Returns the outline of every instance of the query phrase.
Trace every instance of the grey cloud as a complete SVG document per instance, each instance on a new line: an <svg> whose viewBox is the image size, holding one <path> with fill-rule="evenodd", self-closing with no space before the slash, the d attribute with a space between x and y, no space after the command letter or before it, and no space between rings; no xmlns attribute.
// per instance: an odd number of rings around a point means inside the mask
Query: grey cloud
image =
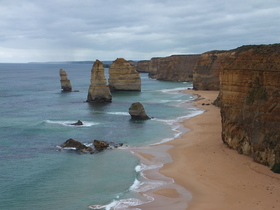
<svg viewBox="0 0 280 210"><path fill-rule="evenodd" d="M278 24L280 19L280 2L276 0L230 0L226 1L216 0L209 1L205 0L161 0L85 0L81 1L67 0L51 0L47 1L27 0L16 1L0 0L0 62L15 61L14 56L20 61L45 61L55 59L74 60L93 60L97 58L105 60L128 56L127 59L148 59L154 56L166 56L179 53L200 53L215 49L230 49L246 44L276 43L280 41ZM23 56L18 52L24 52Z"/></svg>

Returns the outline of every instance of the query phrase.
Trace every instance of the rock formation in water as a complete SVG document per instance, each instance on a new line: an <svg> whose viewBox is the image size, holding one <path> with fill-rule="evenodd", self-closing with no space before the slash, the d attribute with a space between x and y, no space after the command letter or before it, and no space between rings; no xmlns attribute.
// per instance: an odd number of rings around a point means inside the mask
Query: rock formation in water
<svg viewBox="0 0 280 210"><path fill-rule="evenodd" d="M94 140L93 144L94 148L87 146L80 142L76 140L70 138L62 144L60 146L63 148L75 148L76 150L76 151L85 153L89 152L92 154L95 152L100 152L106 149L111 148L111 149L116 148L123 146L123 144L121 143L116 144L112 142L112 145L104 141L100 140Z"/></svg>
<svg viewBox="0 0 280 210"><path fill-rule="evenodd" d="M107 142L99 140L94 140L94 143L93 143L96 150L98 151L102 151L108 148L109 146L109 144Z"/></svg>
<svg viewBox="0 0 280 210"><path fill-rule="evenodd" d="M265 165L272 166L280 163L280 71L280 44L272 45L243 46L232 51L224 60L222 66L222 70L220 78L221 82L220 99L222 123L222 141L231 148L235 149L240 153L252 156L255 161Z"/></svg>
<svg viewBox="0 0 280 210"><path fill-rule="evenodd" d="M102 62L98 60L96 60L93 65L92 67L91 74L91 83L88 92L87 102L111 102L112 100L112 96L109 87L108 87L106 79L104 75L104 68Z"/></svg>
<svg viewBox="0 0 280 210"><path fill-rule="evenodd" d="M61 88L62 90L67 92L72 91L72 87L70 81L67 77L67 73L62 69L61 68L59 72L60 76Z"/></svg>
<svg viewBox="0 0 280 210"><path fill-rule="evenodd" d="M67 147L70 148L68 147L72 148L76 148L76 150L85 152L86 151L90 151L94 150L92 148L85 145L80 142L73 139L68 139L68 140L64 142L64 143L60 145L63 148Z"/></svg>
<svg viewBox="0 0 280 210"><path fill-rule="evenodd" d="M70 124L73 125L77 125L78 126L83 125L83 122L79 120L75 123Z"/></svg>
<svg viewBox="0 0 280 210"><path fill-rule="evenodd" d="M219 90L220 88L220 81L219 77L221 70L221 65L225 58L230 55L231 51L212 51L204 53L200 56L200 57L194 69L193 78L193 88L196 90Z"/></svg>
<svg viewBox="0 0 280 210"><path fill-rule="evenodd" d="M148 117L145 111L144 106L139 102L138 102L131 104L131 105L129 109L129 114L131 115L131 119L144 120L150 119L150 117Z"/></svg>
<svg viewBox="0 0 280 210"><path fill-rule="evenodd" d="M130 91L141 91L141 79L139 74L136 70L135 67L131 66L130 62L129 62L122 58L117 58L112 64L109 70L109 77L108 81L110 90L113 91L123 91L121 90Z"/></svg>

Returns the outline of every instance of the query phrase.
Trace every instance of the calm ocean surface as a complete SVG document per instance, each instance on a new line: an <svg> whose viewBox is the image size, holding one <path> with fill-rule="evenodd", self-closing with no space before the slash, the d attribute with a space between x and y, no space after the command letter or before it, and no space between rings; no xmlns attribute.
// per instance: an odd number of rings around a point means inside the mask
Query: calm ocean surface
<svg viewBox="0 0 280 210"><path fill-rule="evenodd" d="M90 81L90 76L92 64L69 64L65 63L47 64L32 63L28 64L0 64L0 180L0 209L15 210L47 210L51 209L62 210L86 210L92 205L101 205L95 208L113 208L125 209L121 204L141 203L141 197L137 192L141 168L139 160L128 149L172 139L179 133L174 129L179 119L196 114L198 110L194 108L183 108L178 105L187 100L191 100L193 96L179 93L178 90L192 87L192 83L164 82L150 79L147 74L141 74L142 92L114 92L111 104L95 106L85 102ZM89 144L95 139L123 143L128 147L113 150L109 150L96 154L80 154L69 150L57 151L57 146L70 138ZM141 102L144 106L147 114L154 119L146 121L132 121L127 111L133 102ZM60 89L59 68L65 69L74 89L80 92L62 93ZM79 120L83 121L85 126L74 126L68 125Z"/></svg>

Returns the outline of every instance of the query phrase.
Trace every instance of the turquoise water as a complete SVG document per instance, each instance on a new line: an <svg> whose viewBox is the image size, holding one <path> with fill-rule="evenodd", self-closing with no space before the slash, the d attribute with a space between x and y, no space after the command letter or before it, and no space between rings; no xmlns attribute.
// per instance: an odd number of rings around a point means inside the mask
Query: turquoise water
<svg viewBox="0 0 280 210"><path fill-rule="evenodd" d="M193 87L191 83L183 83L158 81L148 78L147 74L141 74L142 92L114 92L112 103L104 105L93 105L85 102L90 81L91 64L70 64L64 63L48 64L37 64L0 64L0 144L0 209L18 210L43 209L73 210L80 209L89 209L89 205L105 205L133 197L137 198L137 194L132 186L141 174L136 170L140 163L138 159L128 149L151 144L170 139L179 134L174 129L181 116L190 116L198 111L192 108L183 108L177 105L187 100L191 100L193 96L181 93L177 90ZM57 146L70 138L89 144L95 139L125 144L124 148L109 150L96 154L80 154L71 150L58 151ZM132 121L128 113L129 106L133 103L140 101L144 106L147 114L154 119L146 121ZM59 71L60 67L66 71L74 89L80 92L63 93L60 89L60 82ZM84 126L74 126L68 125L79 120L84 121Z"/></svg>

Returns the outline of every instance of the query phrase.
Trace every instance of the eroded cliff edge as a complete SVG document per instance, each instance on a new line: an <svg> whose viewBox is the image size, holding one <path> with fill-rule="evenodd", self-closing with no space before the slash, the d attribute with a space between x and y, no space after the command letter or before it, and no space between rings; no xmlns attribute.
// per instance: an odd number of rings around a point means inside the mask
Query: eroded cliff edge
<svg viewBox="0 0 280 210"><path fill-rule="evenodd" d="M195 54L192 54L188 55L174 55L166 57L155 57L150 59L152 60L138 61L136 69L140 72L144 72L149 73L149 77L159 80L168 81L186 82L190 82L193 81L193 71L196 64L200 56L201 55Z"/></svg>
<svg viewBox="0 0 280 210"><path fill-rule="evenodd" d="M220 76L220 99L222 123L222 141L231 148L236 149L239 153L252 156L255 161L265 165L272 166L276 163L280 163L280 71L280 44L266 45L244 46L231 51L224 59L222 63L222 70Z"/></svg>
<svg viewBox="0 0 280 210"><path fill-rule="evenodd" d="M219 77L221 70L221 65L225 58L230 55L231 51L221 51L216 50L212 51L206 52L202 54L201 55L194 68L193 75L193 88L196 90L219 90L220 88L220 81Z"/></svg>

